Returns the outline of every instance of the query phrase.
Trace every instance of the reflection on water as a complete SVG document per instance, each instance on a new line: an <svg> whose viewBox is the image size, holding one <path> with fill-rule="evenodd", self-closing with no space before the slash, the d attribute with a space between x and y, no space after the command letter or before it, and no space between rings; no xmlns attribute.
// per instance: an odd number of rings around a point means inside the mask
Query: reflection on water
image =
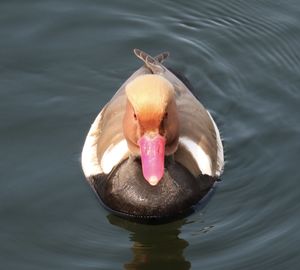
<svg viewBox="0 0 300 270"><path fill-rule="evenodd" d="M107 217L110 223L117 226L125 229L130 232L129 236L132 243L132 247L133 257L131 261L124 263L124 269L168 269L181 270L190 269L191 263L184 258L183 251L189 245L188 242L179 237L181 226L185 224L185 220L182 220L167 224L159 225L144 225L135 223L122 219L110 214Z"/></svg>

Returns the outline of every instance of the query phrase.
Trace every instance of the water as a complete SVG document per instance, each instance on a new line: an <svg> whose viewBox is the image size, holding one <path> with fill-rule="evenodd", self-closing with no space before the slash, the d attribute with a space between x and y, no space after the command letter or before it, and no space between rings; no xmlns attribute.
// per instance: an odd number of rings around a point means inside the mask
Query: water
<svg viewBox="0 0 300 270"><path fill-rule="evenodd" d="M241 269L297 269L299 265L299 199L300 105L300 20L300 1L116 1L65 1L4 1L0 2L0 118L1 161L0 204L0 269ZM172 53L168 64L184 72L197 89L197 95L214 116L222 132L226 151L226 165L223 180L207 205L195 214L172 223L156 226L136 224L112 216L101 207L84 179L80 164L80 153L88 129L100 109L109 99L120 85L141 64L131 53L135 46L154 55L166 49Z"/></svg>

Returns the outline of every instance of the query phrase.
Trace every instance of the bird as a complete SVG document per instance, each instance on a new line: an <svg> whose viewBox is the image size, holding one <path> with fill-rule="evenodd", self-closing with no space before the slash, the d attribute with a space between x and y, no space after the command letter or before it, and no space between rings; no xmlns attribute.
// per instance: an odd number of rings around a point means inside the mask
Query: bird
<svg viewBox="0 0 300 270"><path fill-rule="evenodd" d="M169 52L164 52L154 57L139 49L134 49L134 53L144 64L126 80L112 98L102 109L92 124L85 140L81 157L82 169L87 180L105 208L119 216L132 219L153 221L166 220L186 215L194 211L197 204L212 190L224 169L224 154L223 145L219 130L211 114L204 107L192 92L192 86L185 76L163 64L169 56Z"/></svg>

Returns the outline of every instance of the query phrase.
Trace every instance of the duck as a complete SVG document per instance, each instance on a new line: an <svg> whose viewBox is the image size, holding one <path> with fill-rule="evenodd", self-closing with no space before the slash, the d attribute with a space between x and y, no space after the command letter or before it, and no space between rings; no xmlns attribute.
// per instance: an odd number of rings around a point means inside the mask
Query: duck
<svg viewBox="0 0 300 270"><path fill-rule="evenodd" d="M183 216L195 211L197 205L213 189L220 178L224 168L224 154L222 141L219 130L212 116L194 95L192 86L184 75L163 64L169 56L169 52L164 52L154 57L139 49L134 49L134 53L144 64L126 80L112 98L102 109L92 124L85 139L81 157L82 168L85 177L104 207L114 214L127 218L131 218L139 220L165 220Z"/></svg>

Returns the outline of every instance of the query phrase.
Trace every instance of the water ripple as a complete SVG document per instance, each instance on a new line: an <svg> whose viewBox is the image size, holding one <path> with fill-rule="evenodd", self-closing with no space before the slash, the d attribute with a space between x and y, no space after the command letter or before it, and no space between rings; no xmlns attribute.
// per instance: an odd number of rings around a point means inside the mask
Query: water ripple
<svg viewBox="0 0 300 270"><path fill-rule="evenodd" d="M153 268L158 269L296 269L299 264L298 254L299 202L298 177L300 120L299 106L300 32L299 20L300 8L298 1L192 1L176 0L128 2L115 0L107 2L93 0L87 1L31 1L1 1L0 8L1 59L0 90L1 107L2 177L0 192L2 229L1 233L2 245L0 251L6 256L1 265L7 269L83 269L90 268L113 269ZM131 53L135 46L155 54L168 49L172 55L166 64L183 71L194 86L197 97L211 111L219 126L224 139L226 162L225 172L215 193L201 210L183 220L159 226L150 226L133 223L108 215L101 207L85 182L80 168L79 159L84 138L92 120L121 84L140 64Z"/></svg>

